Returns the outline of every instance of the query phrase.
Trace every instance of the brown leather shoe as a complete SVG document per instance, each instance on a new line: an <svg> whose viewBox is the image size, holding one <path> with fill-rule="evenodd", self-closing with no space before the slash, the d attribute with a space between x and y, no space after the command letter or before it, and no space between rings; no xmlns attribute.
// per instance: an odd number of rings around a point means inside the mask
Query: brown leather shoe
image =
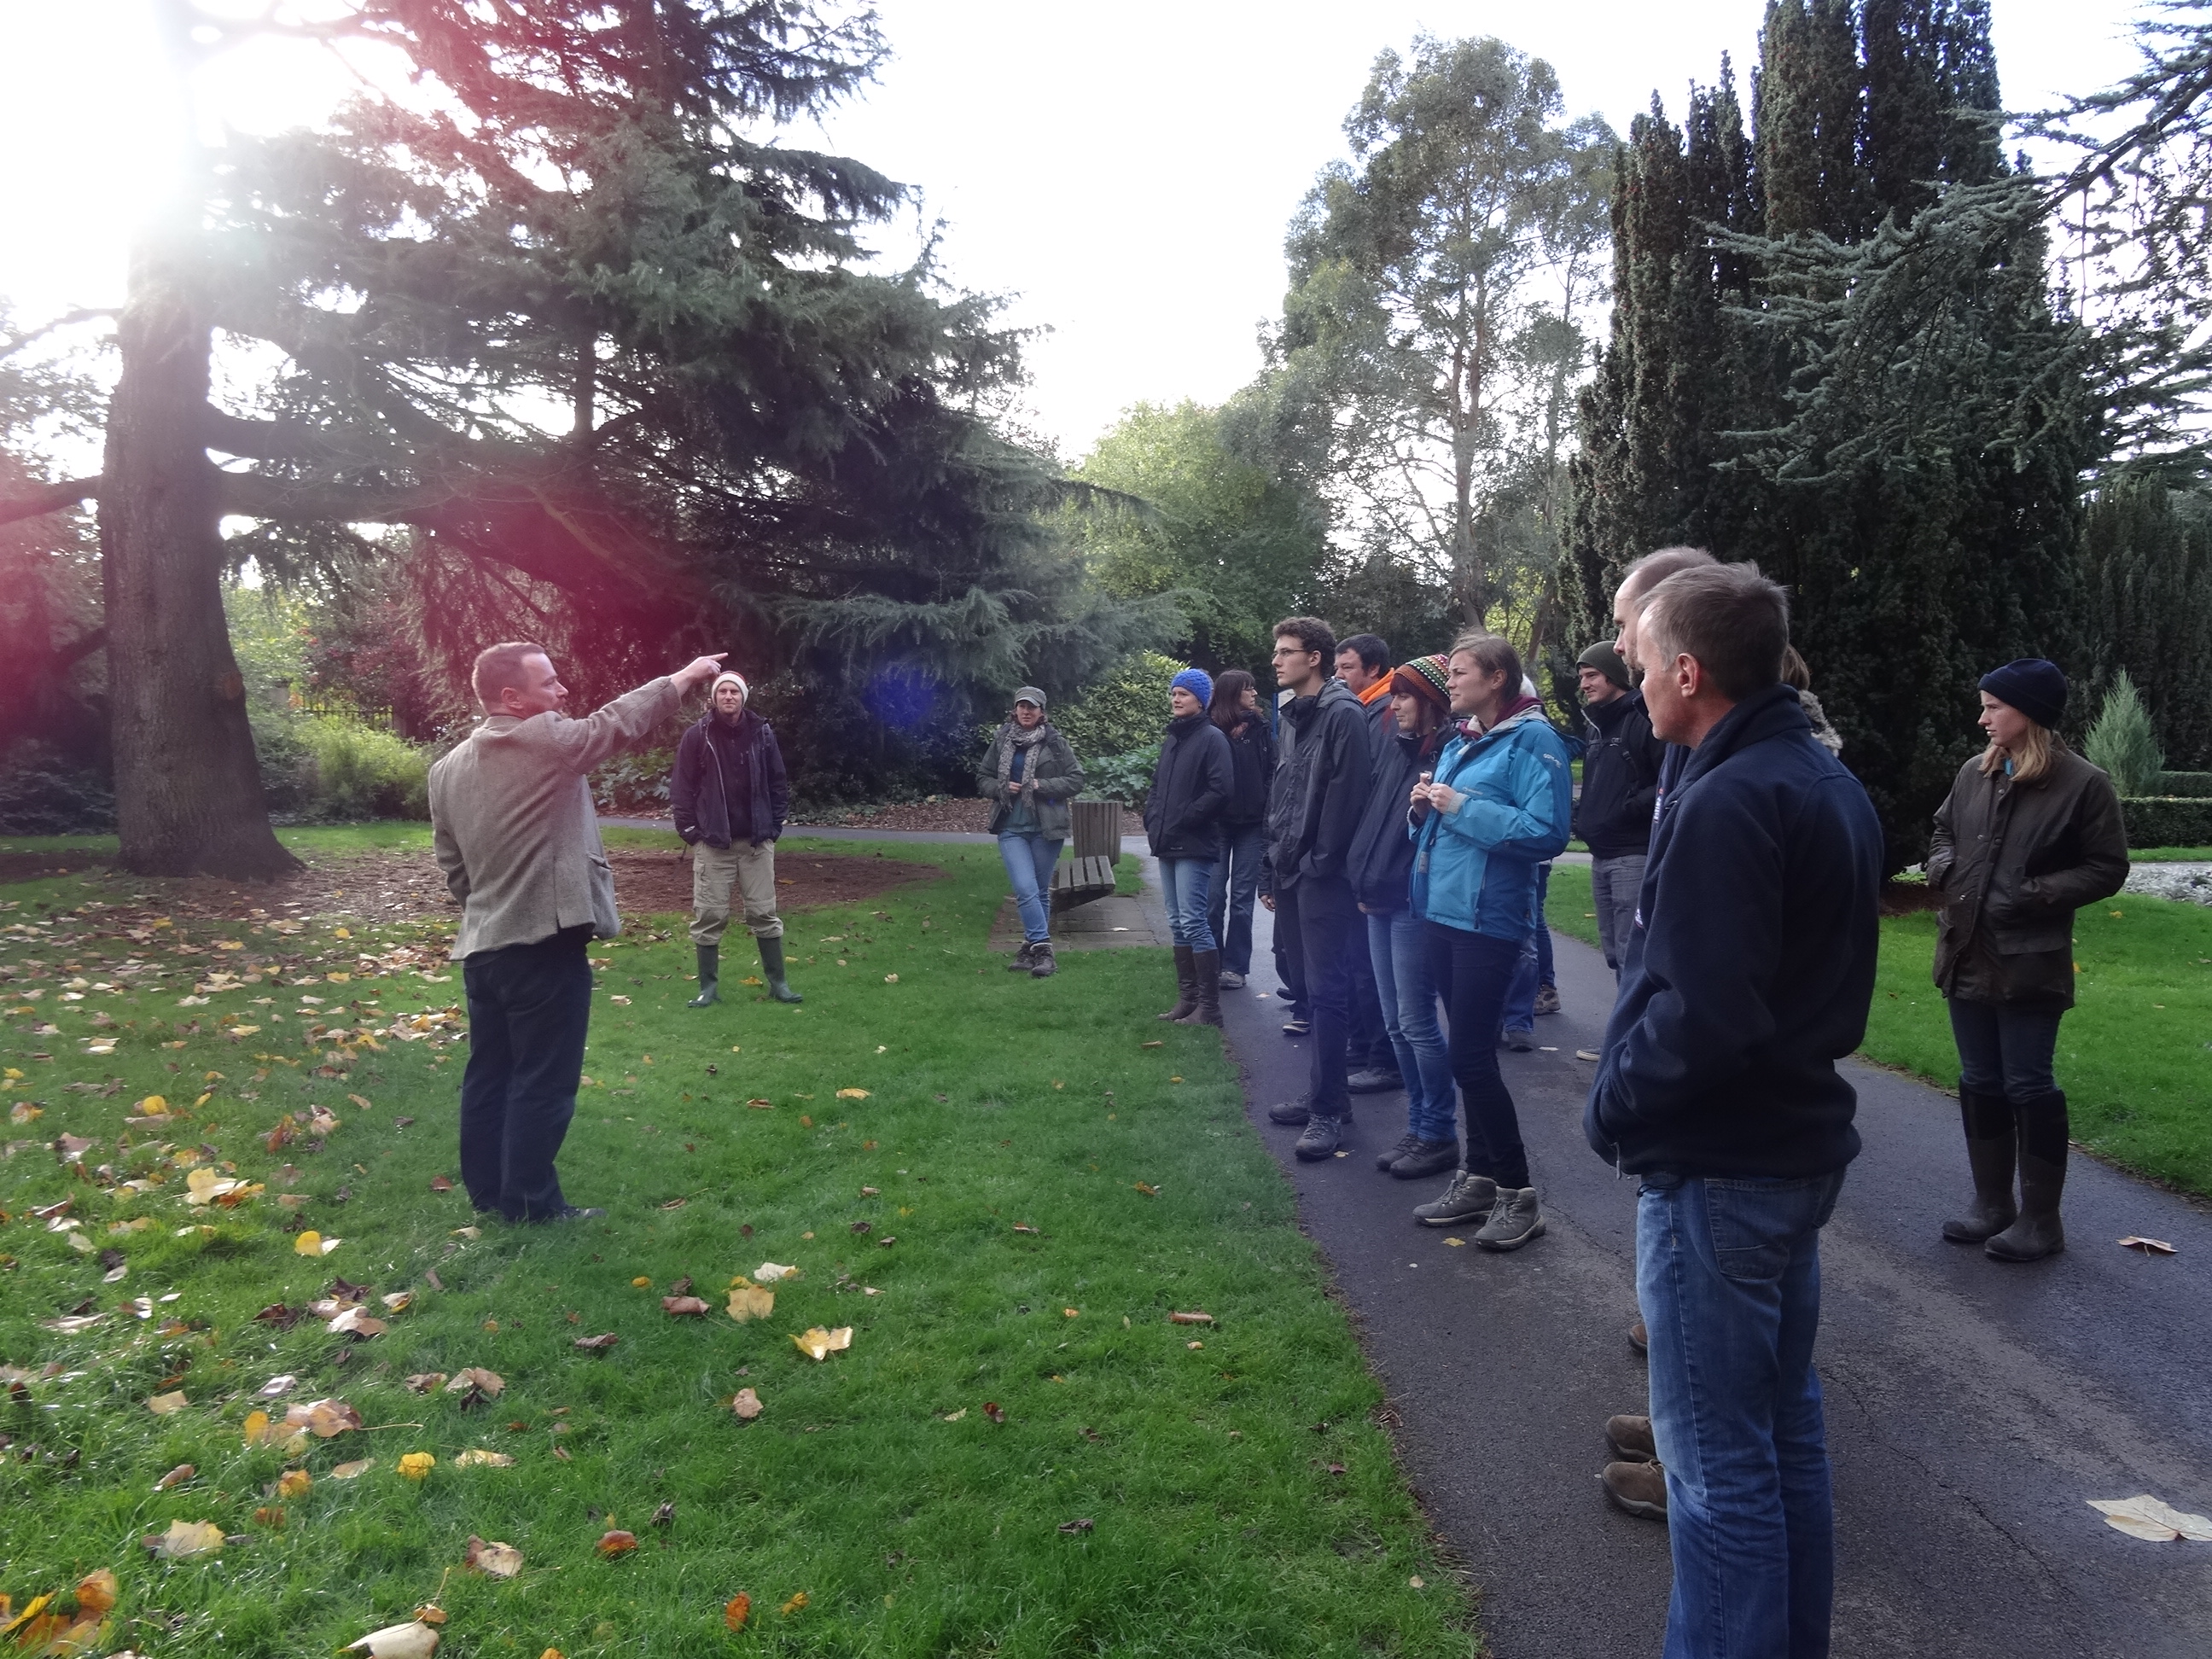
<svg viewBox="0 0 2212 1659"><path fill-rule="evenodd" d="M1632 1349L1638 1355L1648 1358L1649 1349L1648 1332L1645 1322L1640 1317L1632 1323L1628 1332L1629 1340Z"/></svg>
<svg viewBox="0 0 2212 1659"><path fill-rule="evenodd" d="M1607 1464L1598 1477L1607 1496L1616 1506L1636 1516L1666 1522L1668 1514L1667 1494L1663 1467L1656 1462L1617 1462Z"/></svg>

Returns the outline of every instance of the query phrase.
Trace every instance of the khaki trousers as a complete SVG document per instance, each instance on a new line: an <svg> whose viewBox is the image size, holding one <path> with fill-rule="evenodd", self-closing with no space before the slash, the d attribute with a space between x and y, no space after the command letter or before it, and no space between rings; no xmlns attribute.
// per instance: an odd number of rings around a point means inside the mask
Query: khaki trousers
<svg viewBox="0 0 2212 1659"><path fill-rule="evenodd" d="M689 933L696 945L717 945L729 922L733 887L741 895L744 923L755 939L780 938L785 932L776 908L774 842L755 847L741 841L726 848L718 848L702 842L694 845L694 915Z"/></svg>

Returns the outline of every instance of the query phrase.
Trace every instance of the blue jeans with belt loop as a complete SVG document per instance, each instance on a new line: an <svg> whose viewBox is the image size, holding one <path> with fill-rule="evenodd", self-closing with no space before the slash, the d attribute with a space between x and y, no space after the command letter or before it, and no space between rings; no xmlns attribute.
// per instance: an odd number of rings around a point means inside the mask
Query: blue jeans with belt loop
<svg viewBox="0 0 2212 1659"><path fill-rule="evenodd" d="M1218 948L1207 916L1208 896L1215 878L1216 863L1214 860L1161 856L1158 860L1163 898L1174 944L1199 951L1210 951Z"/></svg>
<svg viewBox="0 0 2212 1659"><path fill-rule="evenodd" d="M1658 1456L1665 1469L1674 1577L1662 1654L1668 1659L1823 1659L1828 1654L1833 1572L1833 1519L1820 1386L1811 1363L1820 1310L1819 1236L1843 1187L1843 1170L1802 1178L1642 1176L1637 1234L1638 1297L1649 1333L1650 1413Z"/></svg>

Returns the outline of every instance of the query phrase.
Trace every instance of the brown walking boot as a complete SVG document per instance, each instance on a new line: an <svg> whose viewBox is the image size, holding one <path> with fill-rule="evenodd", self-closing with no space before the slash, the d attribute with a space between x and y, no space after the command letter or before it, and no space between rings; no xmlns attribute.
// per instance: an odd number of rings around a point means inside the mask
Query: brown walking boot
<svg viewBox="0 0 2212 1659"><path fill-rule="evenodd" d="M1658 1462L1620 1462L1607 1463L1598 1477L1608 1498L1620 1508L1634 1516L1665 1522L1668 1517L1668 1501L1663 1467Z"/></svg>
<svg viewBox="0 0 2212 1659"><path fill-rule="evenodd" d="M1180 1023L1219 1027L1224 1024L1221 1007L1218 950L1194 952L1192 965L1193 982L1198 1005L1194 1012L1181 1017Z"/></svg>
<svg viewBox="0 0 2212 1659"><path fill-rule="evenodd" d="M1172 951L1178 991L1177 1001L1172 1008L1157 1016L1161 1020L1182 1021L1198 1009L1198 988L1194 978L1194 951L1189 946L1176 945Z"/></svg>

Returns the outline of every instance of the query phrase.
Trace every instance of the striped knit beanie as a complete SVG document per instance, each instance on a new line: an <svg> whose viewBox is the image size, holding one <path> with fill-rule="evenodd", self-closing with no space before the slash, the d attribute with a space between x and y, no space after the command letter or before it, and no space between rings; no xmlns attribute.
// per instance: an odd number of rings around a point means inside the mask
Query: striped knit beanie
<svg viewBox="0 0 2212 1659"><path fill-rule="evenodd" d="M1449 713L1449 701L1447 685L1449 661L1444 655L1434 654L1416 658L1394 670L1390 684L1393 693L1402 692L1426 698L1441 712Z"/></svg>

